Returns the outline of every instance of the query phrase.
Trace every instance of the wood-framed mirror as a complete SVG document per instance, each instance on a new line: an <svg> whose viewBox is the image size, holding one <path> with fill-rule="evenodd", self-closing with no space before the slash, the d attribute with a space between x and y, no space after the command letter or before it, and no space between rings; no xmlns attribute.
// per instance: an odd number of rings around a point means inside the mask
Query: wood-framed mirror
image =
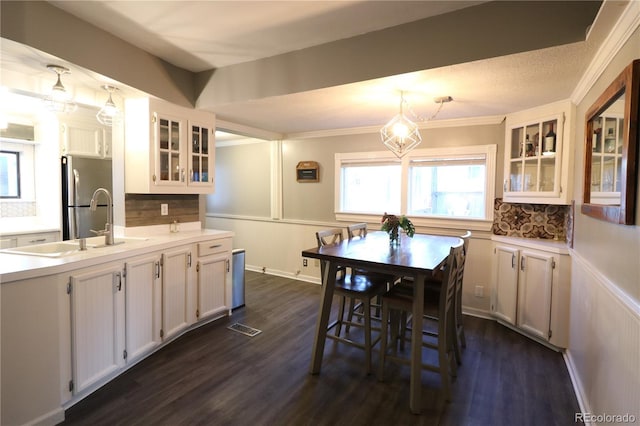
<svg viewBox="0 0 640 426"><path fill-rule="evenodd" d="M640 58L627 66L601 95L586 113L584 180L583 204L581 210L583 214L614 223L630 225L635 223L636 193L638 181L638 150L640 133L638 127L640 120Z"/></svg>

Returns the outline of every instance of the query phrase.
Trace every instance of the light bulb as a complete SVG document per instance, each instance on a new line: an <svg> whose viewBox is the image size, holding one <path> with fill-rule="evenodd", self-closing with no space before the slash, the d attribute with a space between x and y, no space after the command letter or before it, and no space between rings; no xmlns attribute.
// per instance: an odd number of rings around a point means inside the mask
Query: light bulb
<svg viewBox="0 0 640 426"><path fill-rule="evenodd" d="M396 123L393 127L393 132L395 136L400 138L404 138L408 135L409 131L408 127L403 123L399 122L400 123Z"/></svg>

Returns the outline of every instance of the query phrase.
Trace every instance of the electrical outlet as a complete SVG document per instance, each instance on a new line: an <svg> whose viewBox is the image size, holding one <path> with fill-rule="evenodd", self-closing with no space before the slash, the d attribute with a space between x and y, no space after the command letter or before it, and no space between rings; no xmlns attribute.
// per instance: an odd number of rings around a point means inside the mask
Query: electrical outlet
<svg viewBox="0 0 640 426"><path fill-rule="evenodd" d="M303 267L307 267L308 265L308 261L305 257L303 260Z"/></svg>
<svg viewBox="0 0 640 426"><path fill-rule="evenodd" d="M474 291L475 298L476 297L483 297L483 293L484 287L480 285L476 285Z"/></svg>
<svg viewBox="0 0 640 426"><path fill-rule="evenodd" d="M168 215L168 204L164 203L162 204L161 205L161 215L165 216Z"/></svg>

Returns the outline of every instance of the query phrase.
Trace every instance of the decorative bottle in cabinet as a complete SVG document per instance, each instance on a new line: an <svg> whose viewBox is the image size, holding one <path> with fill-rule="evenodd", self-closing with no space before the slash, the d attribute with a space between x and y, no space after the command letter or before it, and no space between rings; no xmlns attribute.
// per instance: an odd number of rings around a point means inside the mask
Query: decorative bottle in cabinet
<svg viewBox="0 0 640 426"><path fill-rule="evenodd" d="M552 153L556 151L556 135L554 131L554 125L552 121L550 124L550 128L544 139L544 146L543 148L545 153Z"/></svg>

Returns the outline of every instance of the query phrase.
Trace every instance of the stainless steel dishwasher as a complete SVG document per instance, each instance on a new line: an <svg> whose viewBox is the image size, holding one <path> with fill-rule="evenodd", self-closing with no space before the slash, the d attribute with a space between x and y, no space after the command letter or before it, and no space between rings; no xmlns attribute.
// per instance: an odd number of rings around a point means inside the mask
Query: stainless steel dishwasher
<svg viewBox="0 0 640 426"><path fill-rule="evenodd" d="M245 249L234 249L232 252L232 261L233 265L232 274L232 309L234 309L245 306Z"/></svg>

